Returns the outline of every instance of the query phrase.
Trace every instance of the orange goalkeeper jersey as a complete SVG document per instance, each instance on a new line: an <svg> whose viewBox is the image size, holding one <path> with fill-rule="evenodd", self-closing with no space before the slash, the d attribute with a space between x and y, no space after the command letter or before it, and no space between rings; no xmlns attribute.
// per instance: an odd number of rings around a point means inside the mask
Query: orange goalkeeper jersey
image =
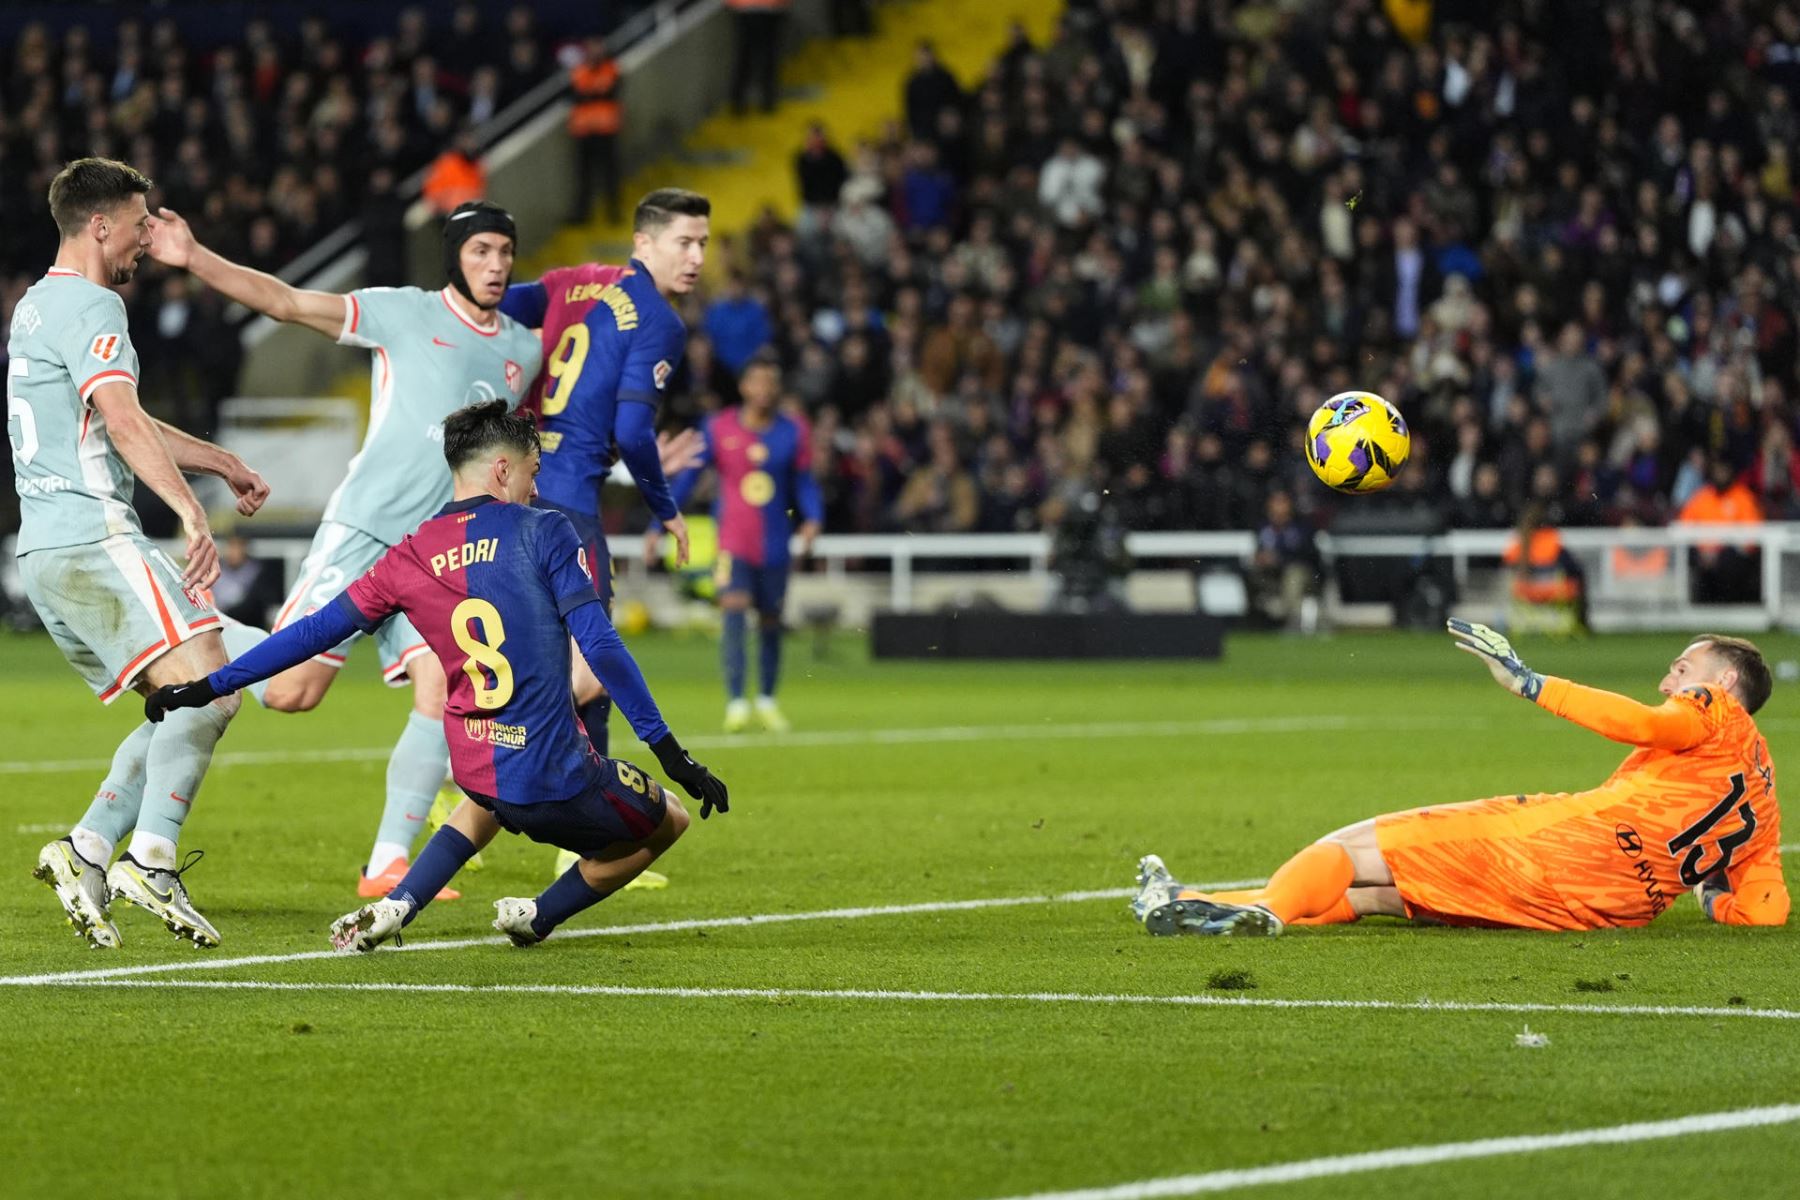
<svg viewBox="0 0 1800 1200"><path fill-rule="evenodd" d="M1587 910L1601 924L1630 925L1648 922L1705 877L1723 878L1731 893L1715 898L1710 914L1716 922L1745 925L1782 924L1790 906L1781 870L1779 817L1772 764L1766 743L1750 714L1723 687L1688 687L1656 707L1550 676L1536 702L1548 710L1614 740L1638 746L1600 787L1579 793L1537 797L1511 813L1519 835L1532 839L1571 911Z"/></svg>

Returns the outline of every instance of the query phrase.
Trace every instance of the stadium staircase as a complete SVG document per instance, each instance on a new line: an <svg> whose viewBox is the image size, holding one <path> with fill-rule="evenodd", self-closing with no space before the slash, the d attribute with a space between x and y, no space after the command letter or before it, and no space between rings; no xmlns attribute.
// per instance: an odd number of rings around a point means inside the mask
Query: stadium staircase
<svg viewBox="0 0 1800 1200"><path fill-rule="evenodd" d="M591 261L624 262L630 255L629 210L634 198L660 186L681 186L707 194L713 202L714 253L708 260L708 277L717 278L719 241L750 227L766 205L790 221L800 207L793 160L810 122L824 121L834 144L848 160L856 140L879 135L885 123L903 119L903 90L920 39L931 39L942 62L966 89L977 86L1006 44L1012 22L1021 21L1035 44L1048 45L1064 7L1061 0L889 0L874 6L874 34L863 38L818 38L802 45L781 64L781 100L774 112L736 116L727 107L709 118L669 154L627 177L623 190L627 221L612 224L600 216L588 224L567 226L515 269L515 280L532 280L553 267ZM338 377L330 394L369 403L369 374L365 365Z"/></svg>
<svg viewBox="0 0 1800 1200"><path fill-rule="evenodd" d="M740 117L726 109L710 117L673 153L630 176L623 189L628 218L631 200L658 186L683 186L711 197L715 241L748 228L767 205L790 221L800 205L792 160L810 122L824 121L834 145L849 159L856 139L877 136L885 123L901 118L904 81L912 70L915 48L920 39L931 39L941 60L967 89L979 83L1006 43L1012 21L1019 20L1039 45L1049 42L1063 7L1061 0L892 0L874 6L875 34L865 38L819 38L803 45L781 64L782 101L772 113L753 111ZM555 266L588 261L623 261L630 253L629 221L615 224L602 220L565 229L520 267L514 277L528 280Z"/></svg>

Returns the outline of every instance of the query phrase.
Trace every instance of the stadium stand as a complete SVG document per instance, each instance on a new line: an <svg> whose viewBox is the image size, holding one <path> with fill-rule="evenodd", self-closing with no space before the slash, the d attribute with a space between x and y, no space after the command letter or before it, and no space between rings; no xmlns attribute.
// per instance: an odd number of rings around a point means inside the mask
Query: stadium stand
<svg viewBox="0 0 1800 1200"><path fill-rule="evenodd" d="M1338 502L1308 478L1297 440L1303 416L1332 391L1366 386L1395 400L1414 422L1414 459L1391 494L1357 502L1360 520L1424 513L1461 528L1505 528L1535 501L1553 526L1667 523L1724 469L1771 520L1795 516L1800 483L1792 401L1800 259L1793 180L1800 17L1793 5L1669 3L1648 7L1440 3L1237 4L1218 0L1070 0L1053 38L1016 37L971 87L923 45L880 134L839 127L791 144L793 194L719 247L718 268L687 314L695 333L667 415L684 424L733 399L732 363L767 341L781 354L795 400L812 414L833 531L1036 530L1096 489L1129 529L1256 529L1274 490L1290 490L1310 526L1331 528ZM470 38L466 6L353 38L325 18L244 24L237 40L212 46L167 22L124 22L106 46L77 26L25 28L5 59L0 204L23 217L0 228L0 317L40 263L44 172L76 149L136 158L231 251L275 267L331 220L387 200L364 189L376 160L410 171L448 147L483 78L501 102L552 71L553 39L514 9L500 38ZM204 406L230 391L236 357L210 301L146 274L132 297L147 367L181 376L150 400Z"/></svg>

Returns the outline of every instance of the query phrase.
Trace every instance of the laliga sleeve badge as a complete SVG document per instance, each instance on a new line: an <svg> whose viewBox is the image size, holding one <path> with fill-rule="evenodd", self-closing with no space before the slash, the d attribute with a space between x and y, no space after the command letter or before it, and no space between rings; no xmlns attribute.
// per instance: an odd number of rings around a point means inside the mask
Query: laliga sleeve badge
<svg viewBox="0 0 1800 1200"><path fill-rule="evenodd" d="M673 367L667 360L659 360L653 368L654 387L659 391L664 390L667 381L672 373Z"/></svg>
<svg viewBox="0 0 1800 1200"><path fill-rule="evenodd" d="M91 357L104 364L112 362L118 358L123 342L123 337L119 334L103 334L95 337L90 346L89 353Z"/></svg>
<svg viewBox="0 0 1800 1200"><path fill-rule="evenodd" d="M504 362L504 372L506 384L510 393L516 395L521 392L524 382L522 367L515 361L509 359Z"/></svg>

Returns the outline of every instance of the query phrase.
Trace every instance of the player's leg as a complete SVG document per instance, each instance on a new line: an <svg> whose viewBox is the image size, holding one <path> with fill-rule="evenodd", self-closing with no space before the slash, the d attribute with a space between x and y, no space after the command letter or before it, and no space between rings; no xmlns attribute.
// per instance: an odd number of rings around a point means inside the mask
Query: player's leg
<svg viewBox="0 0 1800 1200"><path fill-rule="evenodd" d="M339 918L331 927L331 941L338 950L369 951L398 934L431 900L459 895L445 886L473 855L485 847L502 828L491 812L466 798L430 839L389 895Z"/></svg>
<svg viewBox="0 0 1800 1200"><path fill-rule="evenodd" d="M233 693L199 708L172 711L154 729L145 758L142 800L127 851L110 869L107 880L114 897L142 908L160 920L173 933L200 946L217 946L219 932L194 906L181 877L186 868L177 865L177 851L181 830L195 803L216 746L239 709L240 699ZM145 694L158 687L203 678L227 662L222 636L211 629L171 649L148 666L135 684Z"/></svg>
<svg viewBox="0 0 1800 1200"><path fill-rule="evenodd" d="M384 804L371 852L358 880L358 894L365 897L386 896L406 873L413 845L422 831L435 799L449 771L449 754L442 717L448 689L441 664L403 614L390 618L376 634L382 658L384 680L392 686L411 684L414 703L391 753L386 770ZM447 892L435 898L447 900L458 898L458 894Z"/></svg>
<svg viewBox="0 0 1800 1200"><path fill-rule="evenodd" d="M718 598L722 616L721 663L725 688L728 697L724 725L727 733L741 732L749 728L753 713L746 696L748 615L752 600L748 565L721 551L715 575L719 587Z"/></svg>
<svg viewBox="0 0 1800 1200"><path fill-rule="evenodd" d="M271 631L277 631L328 604L376 560L387 547L360 530L330 521L319 525L297 579L277 615ZM291 714L315 709L334 682L355 638L248 689L264 707ZM261 640L261 631L247 626L227 627L226 648L234 658Z"/></svg>
<svg viewBox="0 0 1800 1200"><path fill-rule="evenodd" d="M1341 829L1310 845L1284 863L1262 888L1249 892L1214 894L1175 887L1161 905L1146 899L1147 890L1140 886L1140 902L1133 905L1152 934L1164 935L1185 932L1208 934L1278 934L1287 923L1345 923L1362 915L1348 895L1354 888L1392 888L1394 881L1377 843L1375 821L1367 820Z"/></svg>
<svg viewBox="0 0 1800 1200"><path fill-rule="evenodd" d="M642 841L617 843L587 854L534 899L509 898L496 902L496 928L508 934L516 945L529 945L544 939L556 928L619 891L628 889L686 830L691 820L677 798L665 790L666 806L663 818L652 835Z"/></svg>
<svg viewBox="0 0 1800 1200"><path fill-rule="evenodd" d="M786 565L759 567L753 571L754 601L758 613L760 690L756 703L757 718L767 731L779 733L787 732L792 728L775 701L782 653L784 632L782 616L788 571Z"/></svg>

